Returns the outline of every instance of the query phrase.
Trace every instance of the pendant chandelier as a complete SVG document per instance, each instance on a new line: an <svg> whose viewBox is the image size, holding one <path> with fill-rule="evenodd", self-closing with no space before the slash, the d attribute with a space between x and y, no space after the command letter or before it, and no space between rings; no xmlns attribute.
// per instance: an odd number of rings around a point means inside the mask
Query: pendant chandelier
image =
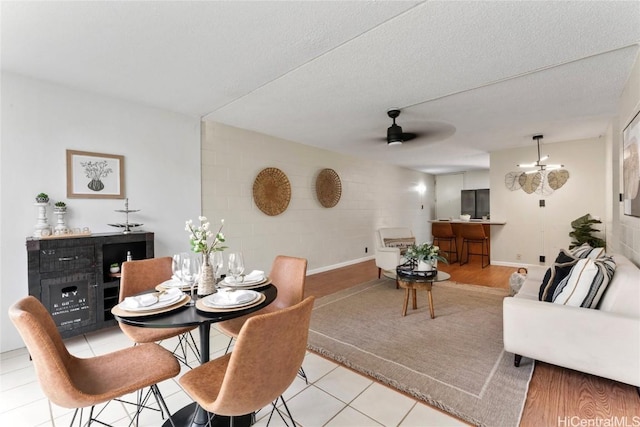
<svg viewBox="0 0 640 427"><path fill-rule="evenodd" d="M534 135L533 138L537 143L537 148L538 158L536 162L529 163L523 164L519 164L516 166L526 169L531 169L524 172L527 174L552 170L564 168L564 165L560 164L547 164L541 163L549 158L548 154L542 157L541 156L540 145L540 141L543 137L543 135Z"/></svg>

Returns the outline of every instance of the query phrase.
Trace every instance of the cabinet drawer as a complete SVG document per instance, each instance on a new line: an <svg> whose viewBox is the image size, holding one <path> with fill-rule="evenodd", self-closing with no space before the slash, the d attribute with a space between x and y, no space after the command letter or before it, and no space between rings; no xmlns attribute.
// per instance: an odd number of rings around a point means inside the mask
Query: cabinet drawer
<svg viewBox="0 0 640 427"><path fill-rule="evenodd" d="M40 271L41 273L83 269L95 266L95 254L93 245L88 246L62 247L47 249L42 249L40 253Z"/></svg>

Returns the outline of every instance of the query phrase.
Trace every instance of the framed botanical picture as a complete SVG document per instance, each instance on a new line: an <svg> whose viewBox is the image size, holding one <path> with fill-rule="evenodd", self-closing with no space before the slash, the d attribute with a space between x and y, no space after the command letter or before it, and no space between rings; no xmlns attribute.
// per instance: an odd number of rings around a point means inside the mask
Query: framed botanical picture
<svg viewBox="0 0 640 427"><path fill-rule="evenodd" d="M124 156L71 150L66 150L67 166L67 198L103 198L124 199Z"/></svg>
<svg viewBox="0 0 640 427"><path fill-rule="evenodd" d="M640 115L640 110L623 131L623 173L624 195L623 199L624 203L624 214L632 216L640 217Z"/></svg>

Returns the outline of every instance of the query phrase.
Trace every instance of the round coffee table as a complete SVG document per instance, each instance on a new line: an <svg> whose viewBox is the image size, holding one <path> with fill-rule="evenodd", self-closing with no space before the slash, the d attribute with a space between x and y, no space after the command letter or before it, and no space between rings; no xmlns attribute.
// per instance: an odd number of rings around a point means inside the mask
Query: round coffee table
<svg viewBox="0 0 640 427"><path fill-rule="evenodd" d="M435 318L432 293L432 286L434 282L437 282L449 280L451 276L447 273L439 270L436 275L429 277L417 277L409 275L397 274L397 283L400 287L405 289L405 295L402 313L402 317L406 315L410 293L412 294L413 310L417 309L417 290L426 290L427 292L430 315L431 319Z"/></svg>

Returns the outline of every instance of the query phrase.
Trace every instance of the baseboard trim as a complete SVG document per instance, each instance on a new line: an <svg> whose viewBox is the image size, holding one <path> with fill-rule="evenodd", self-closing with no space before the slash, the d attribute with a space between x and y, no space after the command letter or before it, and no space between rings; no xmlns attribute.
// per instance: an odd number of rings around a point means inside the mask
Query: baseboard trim
<svg viewBox="0 0 640 427"><path fill-rule="evenodd" d="M338 268L345 267L374 259L374 256L370 256L361 258L347 261L340 263L322 267L306 271L308 276L324 272L333 270Z"/></svg>

